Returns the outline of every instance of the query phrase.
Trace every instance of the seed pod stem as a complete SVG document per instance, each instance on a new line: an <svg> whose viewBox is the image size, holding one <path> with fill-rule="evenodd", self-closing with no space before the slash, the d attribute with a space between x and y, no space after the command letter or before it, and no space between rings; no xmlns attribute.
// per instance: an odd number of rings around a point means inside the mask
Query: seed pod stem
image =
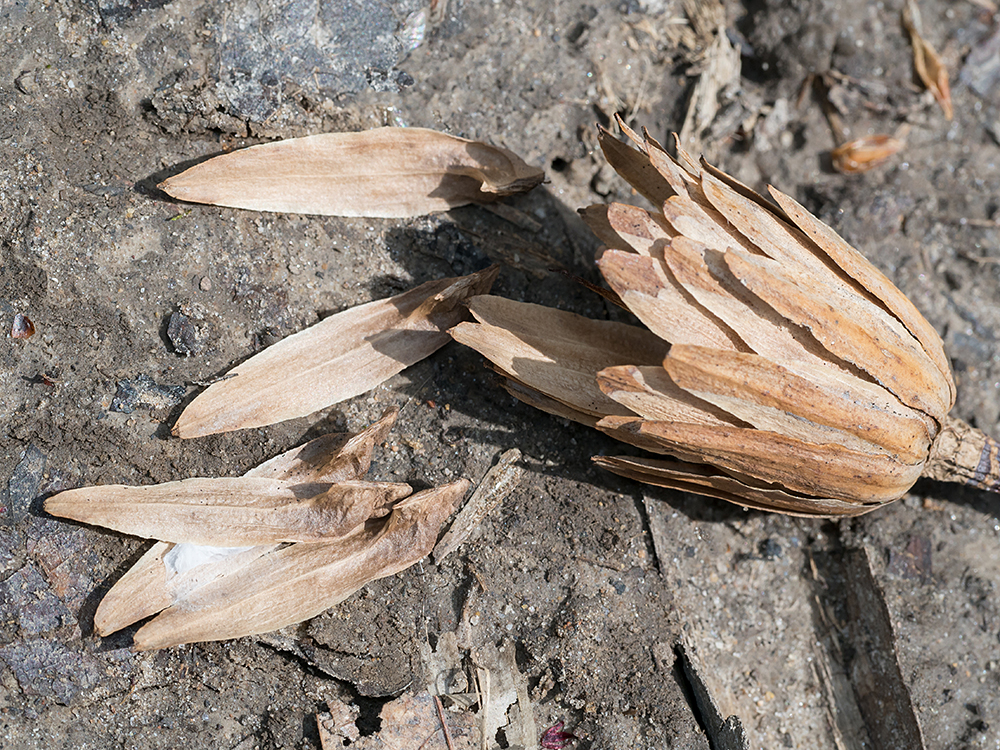
<svg viewBox="0 0 1000 750"><path fill-rule="evenodd" d="M1000 492L1000 445L984 433L959 419L948 417L932 448L923 476L936 480L961 483L994 492Z"/></svg>

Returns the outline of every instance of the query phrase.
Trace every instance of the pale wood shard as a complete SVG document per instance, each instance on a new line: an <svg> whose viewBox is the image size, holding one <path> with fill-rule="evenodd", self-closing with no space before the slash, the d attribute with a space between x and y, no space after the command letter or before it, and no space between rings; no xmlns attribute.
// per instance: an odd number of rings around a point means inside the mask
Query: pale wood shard
<svg viewBox="0 0 1000 750"><path fill-rule="evenodd" d="M608 414L625 414L627 410L603 394L594 379L594 373L609 366L632 363L655 364L661 361L669 345L645 329L611 321L599 321L529 303L522 303L491 296L480 296L470 300L470 309L478 323L462 323L450 332L456 340L477 350L502 370L530 388L563 402L578 411L598 417Z"/></svg>
<svg viewBox="0 0 1000 750"><path fill-rule="evenodd" d="M150 650L193 642L234 638L266 632L311 618L344 600L367 582L400 572L428 554L436 541L440 525L450 513L454 504L468 489L469 481L461 480L451 484L417 493L396 505L386 518L369 522L342 540L282 547L229 574L196 589L170 606L135 634L135 645L138 650Z"/></svg>
<svg viewBox="0 0 1000 750"><path fill-rule="evenodd" d="M512 151L426 129L389 127L354 133L329 133L257 145L207 160L165 181L158 186L175 199L254 210L355 217L405 218L443 211L471 203L488 203L499 197L524 192L543 182L544 172L528 165Z"/></svg>
<svg viewBox="0 0 1000 750"><path fill-rule="evenodd" d="M442 560L467 540L491 512L498 507L517 486L524 474L524 469L520 466L521 452L516 448L512 448L502 454L496 464L489 469L467 502L461 509L441 539L434 548L432 555L435 564L440 564Z"/></svg>
<svg viewBox="0 0 1000 750"><path fill-rule="evenodd" d="M170 542L225 547L238 547L285 542L321 541L344 536L373 515L384 515L383 508L409 495L412 488L407 484L351 481L336 484L320 483L298 484L280 480L252 477L196 478L147 486L108 485L64 491L48 499L45 506L50 514L112 529L128 534Z"/></svg>
<svg viewBox="0 0 1000 750"><path fill-rule="evenodd" d="M739 338L700 304L674 277L662 260L609 249L597 260L602 275L626 306L654 333L670 343L699 343L725 349L738 349Z"/></svg>
<svg viewBox="0 0 1000 750"><path fill-rule="evenodd" d="M831 258L843 272L865 289L894 315L920 343L948 384L950 394L949 409L953 406L956 392L947 356L944 351L943 343L936 331L910 300L883 274L869 261L828 226L817 219L798 202L771 186L770 193L790 218L812 241L819 250Z"/></svg>
<svg viewBox="0 0 1000 750"><path fill-rule="evenodd" d="M179 547L190 546L158 541L117 581L98 606L94 619L96 632L101 635L108 635L164 609L176 600L179 592L186 592L240 568L248 561L276 549L276 544L262 545L185 573L166 569L164 558ZM367 473L374 447L384 441L398 414L398 408L392 407L374 424L354 435L333 434L322 436L277 456L250 470L245 476L300 482L345 481L358 480Z"/></svg>
<svg viewBox="0 0 1000 750"><path fill-rule="evenodd" d="M263 426L306 415L369 390L409 366L433 353L450 340L446 330L467 316L463 304L468 297L488 291L500 268L495 266L470 276L432 281L397 296L364 304L344 311L279 342L231 369L230 377L213 384L191 402L178 419L172 431L181 438L193 438L221 432Z"/></svg>
<svg viewBox="0 0 1000 750"><path fill-rule="evenodd" d="M882 388L855 378L838 377L827 368L813 368L805 377L755 354L720 351L700 346L673 346L663 365L677 386L762 429L779 429L784 433L817 443L833 441L855 450L899 455L904 461L916 463L926 456L934 433L921 413L906 407Z"/></svg>

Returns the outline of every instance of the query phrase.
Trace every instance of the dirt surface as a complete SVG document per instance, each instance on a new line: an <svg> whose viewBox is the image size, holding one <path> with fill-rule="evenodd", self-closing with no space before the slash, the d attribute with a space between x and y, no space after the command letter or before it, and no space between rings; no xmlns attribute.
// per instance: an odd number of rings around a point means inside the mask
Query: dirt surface
<svg viewBox="0 0 1000 750"><path fill-rule="evenodd" d="M907 293L944 337L960 389L955 415L1000 435L1000 56L990 2L922 1L925 33L951 70L955 115L950 123L916 78L898 2L758 0L730 3L713 19L706 3L630 0L621 3L537 2L276 0L207 4L189 0L9 0L0 5L0 588L0 748L317 748L316 713L339 701L357 708L362 736L379 730L382 705L399 695L466 692L478 665L526 685L537 733L523 738L515 706L489 745L535 747L543 729L563 720L581 748L708 748L711 723L696 701L677 648L683 643L723 716L738 716L752 748L1000 748L1000 501L983 493L921 482L905 499L861 519L836 523L768 515L624 481L592 467L590 455L620 450L611 440L514 402L472 352L453 344L368 394L299 421L185 443L169 437L169 425L203 383L260 348L337 310L499 261L506 263L495 292L600 317L614 316L601 299L549 269L558 267L594 280L594 241L574 211L597 201L641 202L595 152L595 124L618 114L662 140L681 128L719 23L742 68L712 99L718 107L700 135L708 157L752 187L774 183L830 223ZM195 476L236 475L311 436L368 425L391 403L401 407L399 424L373 464L372 477L429 486L463 475L477 482L502 450L520 448L528 472L511 497L483 523L479 536L436 566L430 560L367 588L324 616L274 635L133 654L130 631L103 640L92 633L99 598L149 543L47 518L39 500L57 489L96 483L149 483ZM511 203L542 226L536 232L476 207L409 221L331 219L180 205L154 190L156 182L196 159L267 139L389 124L429 127L506 146L547 171L549 184ZM908 127L905 150L869 173L845 176L829 169L834 137L808 73L840 73L831 92L851 137ZM11 337L15 314L28 315L37 332L29 339Z"/></svg>

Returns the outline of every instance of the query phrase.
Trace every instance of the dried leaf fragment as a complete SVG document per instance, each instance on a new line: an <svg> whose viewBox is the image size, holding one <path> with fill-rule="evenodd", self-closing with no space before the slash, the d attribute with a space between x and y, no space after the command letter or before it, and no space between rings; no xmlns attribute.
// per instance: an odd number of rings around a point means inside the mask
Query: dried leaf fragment
<svg viewBox="0 0 1000 750"><path fill-rule="evenodd" d="M500 197L528 191L542 182L545 174L506 149L422 128L385 128L353 133L329 133L258 145L210 159L160 183L159 187L175 199L254 210L355 217L405 218L446 210L471 203L488 203Z"/></svg>
<svg viewBox="0 0 1000 750"><path fill-rule="evenodd" d="M917 75L934 96L949 121L953 119L953 113L948 72L946 67L932 46L924 39L920 12L915 0L907 0L903 10L903 25L910 35L914 56L914 67Z"/></svg>
<svg viewBox="0 0 1000 750"><path fill-rule="evenodd" d="M340 312L271 346L230 370L230 377L213 384L193 400L177 420L172 433L181 438L199 437L216 433L266 425L306 415L369 390L440 348L450 340L446 330L465 318L464 300L489 290L500 268L496 266L468 276L430 281L398 296L365 304Z"/></svg>
<svg viewBox="0 0 1000 750"><path fill-rule="evenodd" d="M880 165L904 147L905 143L897 138L883 134L877 134L856 139L843 144L831 152L831 158L833 166L837 171L849 174L855 174L865 172Z"/></svg>

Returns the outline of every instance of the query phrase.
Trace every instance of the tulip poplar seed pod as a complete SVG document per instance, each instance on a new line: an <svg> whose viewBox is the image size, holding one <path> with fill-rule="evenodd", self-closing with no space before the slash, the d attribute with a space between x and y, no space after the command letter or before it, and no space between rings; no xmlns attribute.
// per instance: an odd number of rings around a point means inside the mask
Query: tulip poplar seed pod
<svg viewBox="0 0 1000 750"><path fill-rule="evenodd" d="M488 357L514 396L545 411L586 424L655 455L594 457L598 464L628 478L726 500L743 506L797 515L856 516L899 498L922 476L995 490L1000 486L1000 446L980 431L947 415L955 402L955 386L940 337L909 300L862 255L790 197L770 187L773 204L723 172L678 150L677 160L646 133L641 137L619 121L635 149L601 129L600 144L611 165L660 212L619 204L593 206L580 213L604 244L597 263L612 292L649 330L489 296L474 297L469 304L476 322L458 324L451 335Z"/></svg>

